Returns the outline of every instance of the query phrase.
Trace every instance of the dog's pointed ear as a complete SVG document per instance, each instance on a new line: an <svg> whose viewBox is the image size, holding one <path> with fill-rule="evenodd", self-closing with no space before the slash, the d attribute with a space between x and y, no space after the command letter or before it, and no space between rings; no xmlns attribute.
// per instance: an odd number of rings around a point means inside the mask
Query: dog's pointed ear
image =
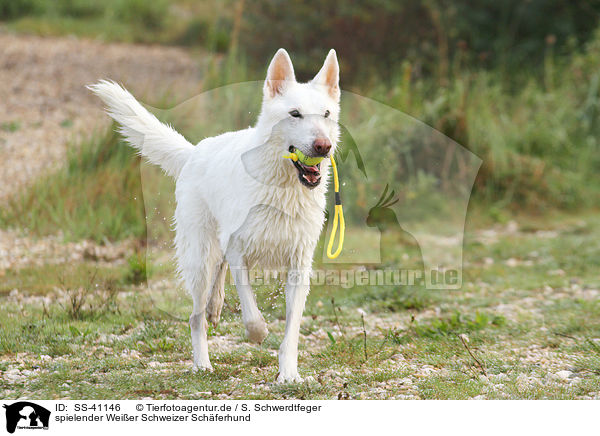
<svg viewBox="0 0 600 436"><path fill-rule="evenodd" d="M334 100L339 101L340 97L339 80L339 66L335 49L331 49L328 54L325 60L324 65L312 81L314 84L325 87L328 93Z"/></svg>
<svg viewBox="0 0 600 436"><path fill-rule="evenodd" d="M273 58L269 66L266 79L264 85L264 95L270 98L274 97L278 94L282 94L287 82L295 81L294 69L290 58L286 50L282 48L280 48Z"/></svg>

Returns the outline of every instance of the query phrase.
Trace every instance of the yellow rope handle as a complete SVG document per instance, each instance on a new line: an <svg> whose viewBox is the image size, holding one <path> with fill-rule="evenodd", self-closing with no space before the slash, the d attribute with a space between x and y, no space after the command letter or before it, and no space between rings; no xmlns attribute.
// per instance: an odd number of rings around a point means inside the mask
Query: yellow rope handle
<svg viewBox="0 0 600 436"><path fill-rule="evenodd" d="M331 232L326 254L329 259L334 259L338 257L342 250L344 241L345 229L345 222L343 213L343 209L339 192L339 182L336 162L335 161L333 155L330 157L333 170L334 178L335 206L334 218L333 223L333 227ZM337 250L332 254L332 249L338 227L338 221L340 231Z"/></svg>

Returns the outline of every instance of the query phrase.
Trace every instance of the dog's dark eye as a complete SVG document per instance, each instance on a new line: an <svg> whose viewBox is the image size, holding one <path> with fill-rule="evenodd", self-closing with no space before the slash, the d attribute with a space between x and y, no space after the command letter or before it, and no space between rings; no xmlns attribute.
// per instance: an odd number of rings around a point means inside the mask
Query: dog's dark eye
<svg viewBox="0 0 600 436"><path fill-rule="evenodd" d="M290 115L295 118L303 118L302 114L297 110L293 110L289 112Z"/></svg>
<svg viewBox="0 0 600 436"><path fill-rule="evenodd" d="M328 118L330 114L330 111L328 110L327 109L324 115L325 118Z"/></svg>

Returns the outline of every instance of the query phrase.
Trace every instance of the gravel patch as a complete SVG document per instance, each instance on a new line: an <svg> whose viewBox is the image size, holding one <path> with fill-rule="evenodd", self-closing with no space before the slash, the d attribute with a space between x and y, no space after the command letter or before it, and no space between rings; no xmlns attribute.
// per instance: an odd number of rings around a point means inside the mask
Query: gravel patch
<svg viewBox="0 0 600 436"><path fill-rule="evenodd" d="M15 35L0 32L0 90L0 155L0 202L43 173L53 170L64 161L67 144L98 129L109 125L109 119L102 112L102 105L84 86L108 77L122 83L133 93L144 98L155 99L168 94L170 98L181 98L196 94L200 88L200 67L185 50L171 47L106 43L90 40Z"/></svg>
<svg viewBox="0 0 600 436"><path fill-rule="evenodd" d="M0 278L6 270L51 264L62 264L70 262L92 261L99 265L116 264L124 262L125 258L134 250L135 241L131 240L122 241L117 243L105 242L102 246L87 240L65 243L62 234L39 238L31 238L16 231L0 230Z"/></svg>

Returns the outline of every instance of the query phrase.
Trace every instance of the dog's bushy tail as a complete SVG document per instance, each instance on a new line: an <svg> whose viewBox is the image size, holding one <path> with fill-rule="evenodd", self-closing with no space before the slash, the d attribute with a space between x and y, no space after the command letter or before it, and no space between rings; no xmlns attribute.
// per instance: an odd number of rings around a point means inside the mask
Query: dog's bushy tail
<svg viewBox="0 0 600 436"><path fill-rule="evenodd" d="M88 86L90 90L100 97L106 105L107 113L120 124L120 132L135 149L152 163L158 165L170 176L177 177L195 147L171 127L162 123L142 106L128 91L114 82L103 80L96 84Z"/></svg>

